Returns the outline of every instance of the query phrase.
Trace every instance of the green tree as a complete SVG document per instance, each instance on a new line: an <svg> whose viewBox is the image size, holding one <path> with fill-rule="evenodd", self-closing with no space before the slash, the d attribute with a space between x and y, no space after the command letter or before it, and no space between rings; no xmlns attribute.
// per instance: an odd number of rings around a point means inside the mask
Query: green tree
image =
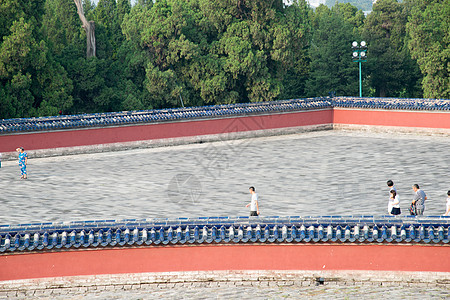
<svg viewBox="0 0 450 300"><path fill-rule="evenodd" d="M352 24L344 19L344 13L337 8L331 10L323 5L316 10L316 15L314 19L315 26L310 50L311 64L311 70L307 84L308 96L322 96L327 95L330 91L334 91L338 95L356 95L358 90L358 67L352 60L350 56L350 44L355 38Z"/></svg>
<svg viewBox="0 0 450 300"><path fill-rule="evenodd" d="M45 39L52 53L56 55L60 55L63 49L69 45L78 45L82 49L85 37L82 40L81 33L81 23L78 17L76 7L72 1L66 0L47 0L45 3L45 12L43 18L43 22L42 31Z"/></svg>
<svg viewBox="0 0 450 300"><path fill-rule="evenodd" d="M349 3L337 3L336 5L331 8L334 12L335 11L341 15L344 19L344 20L352 25L354 29L358 30L362 28L364 24L365 16L363 10L359 9L355 6Z"/></svg>
<svg viewBox="0 0 450 300"><path fill-rule="evenodd" d="M31 25L34 31L33 34L36 34L42 23L43 16L44 12L44 6L45 0L2 0L0 3L0 43L5 35L9 35L11 26L12 26L14 21L17 21L22 18L29 24Z"/></svg>
<svg viewBox="0 0 450 300"><path fill-rule="evenodd" d="M374 5L372 13L367 17L363 32L363 37L366 41L368 45L368 64L370 85L376 90L376 96L385 97L396 97L400 96L413 97L420 96L420 91L417 84L420 79L420 74L416 64L411 59L407 46L406 26L408 15L404 5L394 0L379 0Z"/></svg>
<svg viewBox="0 0 450 300"><path fill-rule="evenodd" d="M450 98L450 0L412 0L412 14L407 26L408 32L410 36L409 47L412 57L416 59L422 73L424 75L422 83L424 96L430 98Z"/></svg>
<svg viewBox="0 0 450 300"><path fill-rule="evenodd" d="M280 67L277 72L282 79L282 87L281 94L276 98L281 99L289 99L302 97L306 95L305 83L310 69L310 58L308 54L308 50L311 45L312 31L312 21L313 11L306 1L295 1L292 5L284 8L284 16L282 24L282 29L285 35L279 35L275 32L273 32L282 47L277 47L276 52L280 54Z"/></svg>
<svg viewBox="0 0 450 300"><path fill-rule="evenodd" d="M116 10L117 6L116 4L116 0L99 0L96 7L95 8L94 12L95 18L96 23L100 23L106 26L107 27L111 27L116 17Z"/></svg>
<svg viewBox="0 0 450 300"><path fill-rule="evenodd" d="M35 35L34 26L24 20L24 18L20 18L19 20L12 23L10 35L4 37L2 44L0 46L0 79L4 90L5 98L1 100L6 110L1 112L2 117L15 117L34 116L38 113L40 106L59 107L52 110L53 114L63 107L61 107L64 97L64 101L69 97L68 105L70 105L70 83L65 76L65 72L59 68L58 64L49 59L49 54L45 41L36 42ZM65 86L63 94L59 91L60 96L51 96L49 95L62 87L60 86ZM44 78L50 78L50 82ZM57 83L57 79L63 82Z"/></svg>
<svg viewBox="0 0 450 300"><path fill-rule="evenodd" d="M40 102L37 111L37 115L42 116L47 116L56 115L60 112L68 112L72 108L73 102L72 92L73 88L72 80L69 79L66 71L58 62L51 61L46 65L44 70L38 74L37 79L41 86L39 94Z"/></svg>
<svg viewBox="0 0 450 300"><path fill-rule="evenodd" d="M142 54L146 77L145 86L155 100L156 107L172 106L179 105L181 95L188 105L200 105L206 103L227 103L253 101L266 101L276 99L290 82L287 74L295 74L296 78L306 73L307 56L306 51L308 29L305 23L309 22L309 9L304 1L296 2L292 7L284 7L282 0L270 1L238 1L237 5L228 1L215 1L197 0L188 2L179 0L158 1L150 8L137 4L124 19L122 29L127 38Z"/></svg>
<svg viewBox="0 0 450 300"><path fill-rule="evenodd" d="M117 3L117 8L116 13L115 20L119 25L120 26L123 21L123 17L131 11L131 5L130 0L118 0Z"/></svg>

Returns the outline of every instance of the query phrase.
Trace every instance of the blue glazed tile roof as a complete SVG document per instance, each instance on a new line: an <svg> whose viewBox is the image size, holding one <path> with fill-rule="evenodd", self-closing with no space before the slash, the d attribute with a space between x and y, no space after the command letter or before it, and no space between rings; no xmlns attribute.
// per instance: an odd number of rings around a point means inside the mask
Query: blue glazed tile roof
<svg viewBox="0 0 450 300"><path fill-rule="evenodd" d="M128 245L149 245L221 243L334 243L402 243L449 244L449 235L450 217L433 216L412 218L384 216L379 217L367 216L328 216L324 217L261 217L243 218L239 217L209 218L189 218L154 220L110 220L75 222L10 225L0 225L0 252L5 253L57 249L64 249L94 247L120 247ZM214 224L210 224L210 220L214 220Z"/></svg>
<svg viewBox="0 0 450 300"><path fill-rule="evenodd" d="M336 98L318 97L317 98L297 99L252 103L222 105L154 110L119 112L72 115L49 117L8 119L0 120L0 134L53 130L113 126L132 124L143 124L183 120L208 119L213 118L232 117L261 114L300 111L316 109L324 109L336 107L343 108L382 109L407 110L427 110L450 111L450 99L414 99L335 97Z"/></svg>

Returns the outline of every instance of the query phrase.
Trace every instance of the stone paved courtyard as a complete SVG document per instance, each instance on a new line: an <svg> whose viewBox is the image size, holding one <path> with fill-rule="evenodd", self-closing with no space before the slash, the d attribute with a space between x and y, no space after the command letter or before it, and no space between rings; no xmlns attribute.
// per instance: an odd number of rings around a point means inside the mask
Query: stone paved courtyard
<svg viewBox="0 0 450 300"><path fill-rule="evenodd" d="M2 205L0 224L9 224L82 220L163 218L211 216L237 216L248 215L248 209L244 207L249 201L248 187L254 185L260 197L260 209L263 216L310 215L381 215L387 212L388 190L386 184L387 179L394 180L400 195L402 214L406 214L412 195L411 185L417 182L428 195L425 215L442 215L445 210L446 193L450 188L450 136L423 136L344 131L323 131L310 133L148 149L36 159L30 156L28 168L29 180L19 180L20 172L16 161L3 162L0 171L0 201Z"/></svg>

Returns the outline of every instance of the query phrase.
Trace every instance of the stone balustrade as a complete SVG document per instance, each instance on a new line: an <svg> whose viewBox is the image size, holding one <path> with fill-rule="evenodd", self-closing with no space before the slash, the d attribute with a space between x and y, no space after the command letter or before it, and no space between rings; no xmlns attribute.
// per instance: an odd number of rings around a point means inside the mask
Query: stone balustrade
<svg viewBox="0 0 450 300"><path fill-rule="evenodd" d="M10 225L0 225L0 252L23 252L55 249L117 247L148 245L229 243L401 243L449 244L449 235L450 217L432 216L428 217L358 216L338 216L304 217L294 216L292 217L216 217L140 220L110 220Z"/></svg>

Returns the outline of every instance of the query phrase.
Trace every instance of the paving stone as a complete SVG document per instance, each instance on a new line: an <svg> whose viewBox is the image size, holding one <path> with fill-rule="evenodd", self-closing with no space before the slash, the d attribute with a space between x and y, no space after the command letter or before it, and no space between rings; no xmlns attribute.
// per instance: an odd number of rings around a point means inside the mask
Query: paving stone
<svg viewBox="0 0 450 300"><path fill-rule="evenodd" d="M70 298L71 299L85 299L150 299L173 298L191 298L196 299L205 298L209 298L214 294L214 298L225 299L268 299L289 298L352 299L360 298L371 299L389 298L416 299L418 295L422 295L424 291L424 286L418 286L396 285L390 286L372 285L367 282L366 284L346 285L337 284L329 285L306 285L302 286L294 285L270 286L222 286L212 285L196 287L192 286L187 287L185 284L169 289L162 289L152 290L149 294L149 290L129 290L113 291L105 290L87 291L81 294L70 294L67 290L58 295L53 293L52 298L57 300ZM437 286L428 287L426 290L426 299L447 299L450 295L450 289L446 285L441 287ZM14 296L6 295L12 299L20 299L20 297Z"/></svg>
<svg viewBox="0 0 450 300"><path fill-rule="evenodd" d="M441 215L445 210L445 194L448 189L447 171L450 164L448 149L450 136L426 136L345 131L327 131L292 135L150 149L145 149L38 159L29 158L29 179L25 182L19 180L20 172L16 162L5 162L0 171L0 188L3 199L15 199L3 203L0 224L38 223L64 221L139 219L161 217L176 218L182 216L195 218L203 215L212 216L240 216L249 215L245 205L249 200L247 184L255 185L260 197L261 217L272 215L279 216L296 215L307 216L330 215L382 215L387 213L387 195L386 180L392 177L399 191L403 215L412 197L411 184L417 181L428 195L429 200L426 204L425 215ZM175 182L177 176L191 176L196 179L181 189L182 198L168 193L169 186ZM360 204L355 208L351 195L357 192ZM391 171L392 165L384 156L395 158L395 170ZM421 149L434 149L424 154ZM254 166L249 167L248 161L254 162ZM66 191L61 198L60 190ZM289 190L285 186L296 186Z"/></svg>

